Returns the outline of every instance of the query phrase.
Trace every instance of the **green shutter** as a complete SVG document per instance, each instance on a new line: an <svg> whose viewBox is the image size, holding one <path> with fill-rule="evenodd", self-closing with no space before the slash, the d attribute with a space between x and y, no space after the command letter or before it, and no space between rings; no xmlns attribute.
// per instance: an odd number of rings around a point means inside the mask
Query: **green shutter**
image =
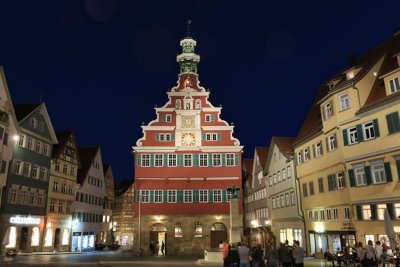
<svg viewBox="0 0 400 267"><path fill-rule="evenodd" d="M374 119L373 122L374 129L375 133L375 137L379 137L380 135L379 124L377 119Z"/></svg>
<svg viewBox="0 0 400 267"><path fill-rule="evenodd" d="M362 211L362 206L358 205L356 207L357 219L359 220L363 220Z"/></svg>
<svg viewBox="0 0 400 267"><path fill-rule="evenodd" d="M178 154L177 157L177 166L183 166L183 154Z"/></svg>
<svg viewBox="0 0 400 267"><path fill-rule="evenodd" d="M400 181L400 159L399 159L397 160L396 161L397 173L398 177L398 181Z"/></svg>
<svg viewBox="0 0 400 267"><path fill-rule="evenodd" d="M164 166L168 166L168 154L163 154L163 164Z"/></svg>
<svg viewBox="0 0 400 267"><path fill-rule="evenodd" d="M347 129L346 129L342 131L343 137L343 141L345 146L349 145L348 144L348 140Z"/></svg>
<svg viewBox="0 0 400 267"><path fill-rule="evenodd" d="M386 117L387 125L388 129L388 133L390 134L394 132L393 114L395 113L390 113L392 114L387 114Z"/></svg>
<svg viewBox="0 0 400 267"><path fill-rule="evenodd" d="M199 165L199 154L193 154L193 166L198 167Z"/></svg>
<svg viewBox="0 0 400 267"><path fill-rule="evenodd" d="M160 114L161 116L161 121L164 122L166 121L166 115L164 114Z"/></svg>
<svg viewBox="0 0 400 267"><path fill-rule="evenodd" d="M199 190L193 190L193 202L199 202Z"/></svg>
<svg viewBox="0 0 400 267"><path fill-rule="evenodd" d="M213 166L212 154L208 154L208 166Z"/></svg>
<svg viewBox="0 0 400 267"><path fill-rule="evenodd" d="M217 133L217 141L218 141L222 140L221 133Z"/></svg>
<svg viewBox="0 0 400 267"><path fill-rule="evenodd" d="M202 133L202 140L206 140L206 134L204 133Z"/></svg>
<svg viewBox="0 0 400 267"><path fill-rule="evenodd" d="M356 126L357 136L358 142L362 142L364 139L364 135L363 128L361 124L357 125Z"/></svg>
<svg viewBox="0 0 400 267"><path fill-rule="evenodd" d="M238 166L239 164L239 156L236 152L234 155L234 162L235 166Z"/></svg>
<svg viewBox="0 0 400 267"><path fill-rule="evenodd" d="M372 218L370 219L374 220L377 220L377 206L376 204L372 204L370 206L371 212L371 216Z"/></svg>
<svg viewBox="0 0 400 267"><path fill-rule="evenodd" d="M171 141L175 141L175 134L173 132L171 135Z"/></svg>
<svg viewBox="0 0 400 267"><path fill-rule="evenodd" d="M150 190L149 202L154 202L154 190Z"/></svg>
<svg viewBox="0 0 400 267"><path fill-rule="evenodd" d="M183 191L181 190L177 190L177 202L183 202Z"/></svg>
<svg viewBox="0 0 400 267"><path fill-rule="evenodd" d="M386 117L388 128L388 133L391 134L400 131L400 123L399 114L398 112L394 112L394 113L387 114Z"/></svg>
<svg viewBox="0 0 400 267"><path fill-rule="evenodd" d="M168 191L167 190L163 190L162 192L163 196L163 202L167 202L168 198L168 194L167 196Z"/></svg>
<svg viewBox="0 0 400 267"><path fill-rule="evenodd" d="M345 173L343 172L341 172L343 176L343 188L347 187L346 186L346 180Z"/></svg>
<svg viewBox="0 0 400 267"><path fill-rule="evenodd" d="M395 220L394 215L393 203L387 203L386 206L391 219L393 220L394 218Z"/></svg>
<svg viewBox="0 0 400 267"><path fill-rule="evenodd" d="M155 140L158 141L160 140L159 136L161 135L158 133L156 133L155 136Z"/></svg>
<svg viewBox="0 0 400 267"><path fill-rule="evenodd" d="M209 190L208 191L208 202L213 202L213 190L211 189Z"/></svg>
<svg viewBox="0 0 400 267"><path fill-rule="evenodd" d="M154 154L150 154L150 165L151 167L154 166Z"/></svg>
<svg viewBox="0 0 400 267"><path fill-rule="evenodd" d="M356 183L354 175L354 169L349 169L348 172L349 179L350 185L350 187L352 187L356 186Z"/></svg>
<svg viewBox="0 0 400 267"><path fill-rule="evenodd" d="M227 200L227 191L228 190L224 189L222 191L222 202L226 202Z"/></svg>
<svg viewBox="0 0 400 267"><path fill-rule="evenodd" d="M391 171L390 164L389 162L385 162L384 165L384 166L386 177L387 182L392 182L392 175Z"/></svg>
<svg viewBox="0 0 400 267"><path fill-rule="evenodd" d="M370 166L365 166L364 169L365 172L367 185L373 184L372 183L372 178L371 173Z"/></svg>
<svg viewBox="0 0 400 267"><path fill-rule="evenodd" d="M222 166L226 166L226 155L227 154L223 153L221 155L221 160Z"/></svg>
<svg viewBox="0 0 400 267"><path fill-rule="evenodd" d="M215 121L215 115L214 114L210 114L210 120L211 122Z"/></svg>
<svg viewBox="0 0 400 267"><path fill-rule="evenodd" d="M137 154L137 166L141 166L141 161L142 155L141 154Z"/></svg>

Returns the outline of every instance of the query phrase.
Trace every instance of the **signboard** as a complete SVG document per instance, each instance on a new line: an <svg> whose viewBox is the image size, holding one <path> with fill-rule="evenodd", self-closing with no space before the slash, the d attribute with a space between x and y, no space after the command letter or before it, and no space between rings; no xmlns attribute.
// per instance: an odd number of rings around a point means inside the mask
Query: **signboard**
<svg viewBox="0 0 400 267"><path fill-rule="evenodd" d="M15 224L33 225L39 225L41 220L40 217L24 216L13 216L11 217L10 218L10 223Z"/></svg>

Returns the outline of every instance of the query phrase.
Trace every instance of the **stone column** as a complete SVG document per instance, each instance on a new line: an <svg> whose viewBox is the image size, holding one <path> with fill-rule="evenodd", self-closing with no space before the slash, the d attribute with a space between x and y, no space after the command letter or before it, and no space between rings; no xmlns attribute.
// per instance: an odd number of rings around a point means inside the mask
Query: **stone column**
<svg viewBox="0 0 400 267"><path fill-rule="evenodd" d="M236 243L241 241L241 234L240 232L242 223L239 214L239 198L231 198L230 201L230 225L229 234L230 238L229 240L230 244L236 244Z"/></svg>

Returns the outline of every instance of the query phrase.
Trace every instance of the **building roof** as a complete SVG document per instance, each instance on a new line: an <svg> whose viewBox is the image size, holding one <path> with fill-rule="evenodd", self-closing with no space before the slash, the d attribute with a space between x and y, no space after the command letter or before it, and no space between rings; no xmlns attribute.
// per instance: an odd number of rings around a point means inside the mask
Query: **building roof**
<svg viewBox="0 0 400 267"><path fill-rule="evenodd" d="M274 142L284 156L287 158L292 155L291 150L291 148L296 138L294 137L279 137L273 136L272 138Z"/></svg>
<svg viewBox="0 0 400 267"><path fill-rule="evenodd" d="M42 104L38 103L32 103L30 104L23 104L15 105L14 108L15 112L18 122L19 122L25 118L37 108Z"/></svg>
<svg viewBox="0 0 400 267"><path fill-rule="evenodd" d="M81 167L78 171L78 176L77 181L80 185L84 181L95 157L99 149L99 145L95 147L80 148L78 149L81 166Z"/></svg>
<svg viewBox="0 0 400 267"><path fill-rule="evenodd" d="M251 159L244 159L244 164L243 164L246 175L245 180L249 182L251 185L252 179L252 175L253 161L255 160Z"/></svg>
<svg viewBox="0 0 400 267"><path fill-rule="evenodd" d="M255 150L257 155L260 162L260 164L262 167L263 169L265 166L268 153L269 147L256 147Z"/></svg>
<svg viewBox="0 0 400 267"><path fill-rule="evenodd" d="M121 182L117 185L116 184L115 193L115 197L118 197L124 194L125 192L129 190L132 185L133 187L133 179L129 180L125 180Z"/></svg>
<svg viewBox="0 0 400 267"><path fill-rule="evenodd" d="M55 133L58 141L58 144L57 144L53 146L52 155L53 158L57 158L59 154L61 154L64 148L71 137L72 134L72 138L75 142L75 136L73 132L71 131L61 131ZM79 153L76 153L76 159L79 167L80 169Z"/></svg>
<svg viewBox="0 0 400 267"><path fill-rule="evenodd" d="M383 80L378 78L380 74L384 74L389 72L398 66L396 60L393 56L400 51L400 34L397 34L382 44L372 49L356 60L354 62L322 84L316 94L316 95L299 131L295 141L294 145L315 134L322 130L322 119L320 107L320 102L326 97L344 88L356 86L356 83L361 80L382 57L385 56L384 61L374 84L367 100L361 108L359 112L362 112L368 109L375 105L379 105L383 101L389 101L394 98L397 99L400 94L398 93L386 96ZM345 73L347 71L360 68L359 72L351 79L347 80ZM335 82L332 87L332 82Z"/></svg>

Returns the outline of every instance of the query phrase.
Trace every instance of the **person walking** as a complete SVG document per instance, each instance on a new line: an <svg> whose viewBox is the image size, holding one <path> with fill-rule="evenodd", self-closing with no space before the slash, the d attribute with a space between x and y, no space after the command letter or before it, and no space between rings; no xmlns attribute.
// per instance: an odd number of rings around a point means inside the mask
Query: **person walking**
<svg viewBox="0 0 400 267"><path fill-rule="evenodd" d="M383 248L380 241L379 240L375 242L375 250L376 262L376 266L380 267L381 266L383 265L383 260L382 262L383 254Z"/></svg>
<svg viewBox="0 0 400 267"><path fill-rule="evenodd" d="M358 242L356 251L357 251L356 263L361 263L359 264L363 267L367 266L366 265L365 251L363 247L362 242Z"/></svg>
<svg viewBox="0 0 400 267"><path fill-rule="evenodd" d="M261 244L257 244L255 247L254 246L250 252L251 260L251 266L254 267L262 267L264 266L263 257L263 251L261 247Z"/></svg>
<svg viewBox="0 0 400 267"><path fill-rule="evenodd" d="M365 250L366 261L366 265L367 267L371 267L375 266L376 254L375 250L373 246L373 242L370 240L369 239L366 247Z"/></svg>
<svg viewBox="0 0 400 267"><path fill-rule="evenodd" d="M278 254L275 248L271 245L270 244L267 248L267 252L266 256L267 260L267 267L277 267L278 265Z"/></svg>
<svg viewBox="0 0 400 267"><path fill-rule="evenodd" d="M236 245L231 245L233 246L228 246L228 255L229 267L239 267L240 263L240 258L239 253L235 246Z"/></svg>
<svg viewBox="0 0 400 267"><path fill-rule="evenodd" d="M230 247L228 242L226 241L224 241L222 245L222 250L223 262L224 262L223 266L225 267L229 267L229 261L228 257L229 247Z"/></svg>
<svg viewBox="0 0 400 267"><path fill-rule="evenodd" d="M238 242L238 249L240 260L240 267L250 267L249 254L250 256L250 249L246 246L240 242Z"/></svg>
<svg viewBox="0 0 400 267"><path fill-rule="evenodd" d="M165 245L164 241L162 241L161 247L161 251L162 255L164 255Z"/></svg>
<svg viewBox="0 0 400 267"><path fill-rule="evenodd" d="M155 255L158 256L159 255L160 245L159 247L159 242L158 240L155 246Z"/></svg>
<svg viewBox="0 0 400 267"><path fill-rule="evenodd" d="M300 245L299 241L297 240L295 240L293 244L292 257L293 255L294 261L294 266L297 267L303 267L304 265L304 250Z"/></svg>
<svg viewBox="0 0 400 267"><path fill-rule="evenodd" d="M291 250L287 244L285 243L280 243L280 246L277 251L278 255L278 260L282 267L291 267L292 265L292 254Z"/></svg>

